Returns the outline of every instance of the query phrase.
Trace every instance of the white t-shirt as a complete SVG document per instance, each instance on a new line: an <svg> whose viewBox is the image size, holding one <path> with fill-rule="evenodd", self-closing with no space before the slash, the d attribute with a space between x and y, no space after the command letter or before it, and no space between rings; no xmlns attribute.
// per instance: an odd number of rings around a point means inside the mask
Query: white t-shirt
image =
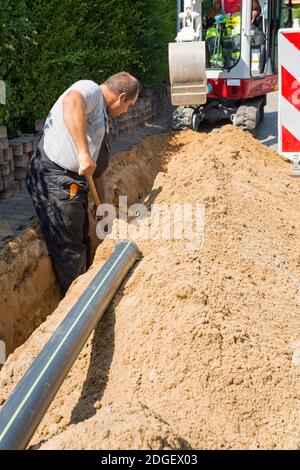
<svg viewBox="0 0 300 470"><path fill-rule="evenodd" d="M102 91L99 85L90 80L80 80L74 84L62 94L52 108L45 123L44 130L44 149L49 159L63 168L77 173L79 169L78 150L64 122L62 100L67 93L72 90L78 90L83 96L86 103L86 117L87 137L90 154L93 160L96 162L105 133L105 129L107 117L103 99Z"/></svg>

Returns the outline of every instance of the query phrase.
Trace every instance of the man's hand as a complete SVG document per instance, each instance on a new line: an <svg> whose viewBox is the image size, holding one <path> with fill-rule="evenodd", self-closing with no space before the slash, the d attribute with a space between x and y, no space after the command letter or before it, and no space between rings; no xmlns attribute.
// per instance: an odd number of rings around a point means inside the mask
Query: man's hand
<svg viewBox="0 0 300 470"><path fill-rule="evenodd" d="M258 0L253 0L253 4L252 19L251 23L253 24L258 16L260 16L261 12L262 12L261 7Z"/></svg>
<svg viewBox="0 0 300 470"><path fill-rule="evenodd" d="M82 175L86 176L91 175L94 173L96 166L95 162L93 160L88 152L79 152L78 156L79 162L79 169L78 173L80 176Z"/></svg>
<svg viewBox="0 0 300 470"><path fill-rule="evenodd" d="M252 13L251 25L252 24L254 24L256 20L257 17L259 16L257 11L255 9Z"/></svg>

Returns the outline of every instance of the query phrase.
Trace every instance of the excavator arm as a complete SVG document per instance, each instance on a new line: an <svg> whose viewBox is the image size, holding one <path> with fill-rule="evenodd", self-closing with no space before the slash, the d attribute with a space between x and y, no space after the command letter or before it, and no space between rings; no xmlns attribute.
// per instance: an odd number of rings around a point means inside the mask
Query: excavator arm
<svg viewBox="0 0 300 470"><path fill-rule="evenodd" d="M202 0L184 0L184 12L178 11L178 26L176 42L169 44L169 68L171 88L171 100L173 105L180 106L198 106L206 103L207 97L206 63L205 54L205 44L202 40ZM182 3L178 2L178 10Z"/></svg>

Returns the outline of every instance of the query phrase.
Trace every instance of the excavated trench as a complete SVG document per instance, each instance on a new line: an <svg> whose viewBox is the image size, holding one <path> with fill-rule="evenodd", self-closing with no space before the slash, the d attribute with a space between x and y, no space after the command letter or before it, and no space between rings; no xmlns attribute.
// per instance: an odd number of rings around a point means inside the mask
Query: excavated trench
<svg viewBox="0 0 300 470"><path fill-rule="evenodd" d="M0 339L5 342L7 356L11 353L22 344L56 307L61 299L59 288L56 281L45 244L42 239L37 221L19 236L5 246L0 253L0 293L1 297L0 320Z"/></svg>
<svg viewBox="0 0 300 470"><path fill-rule="evenodd" d="M6 346L6 355L10 354L27 340L38 326L54 311L61 299L61 294L54 275L50 259L37 222L36 222L19 236L5 246L0 252L0 294L1 298L0 321L0 337ZM118 208L118 199L120 195L128 195L128 205L142 201L150 191L157 173L165 169L170 137L166 135L157 135L145 139L130 150L113 159L106 175L107 196L107 202L113 204ZM96 234L95 218L90 213L90 235L92 243L92 258L99 243Z"/></svg>

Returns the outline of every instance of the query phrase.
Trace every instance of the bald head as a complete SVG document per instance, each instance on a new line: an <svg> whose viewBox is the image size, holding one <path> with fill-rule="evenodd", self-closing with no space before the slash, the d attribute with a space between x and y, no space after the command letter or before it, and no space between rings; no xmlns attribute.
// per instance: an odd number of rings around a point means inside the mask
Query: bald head
<svg viewBox="0 0 300 470"><path fill-rule="evenodd" d="M140 89L140 85L138 80L127 72L120 72L108 78L104 83L111 92L116 95L126 94L128 100L134 99L139 93Z"/></svg>
<svg viewBox="0 0 300 470"><path fill-rule="evenodd" d="M134 105L138 98L140 87L139 81L127 72L121 72L110 77L100 86L102 90L105 102L105 105L108 115L113 118L125 113Z"/></svg>

